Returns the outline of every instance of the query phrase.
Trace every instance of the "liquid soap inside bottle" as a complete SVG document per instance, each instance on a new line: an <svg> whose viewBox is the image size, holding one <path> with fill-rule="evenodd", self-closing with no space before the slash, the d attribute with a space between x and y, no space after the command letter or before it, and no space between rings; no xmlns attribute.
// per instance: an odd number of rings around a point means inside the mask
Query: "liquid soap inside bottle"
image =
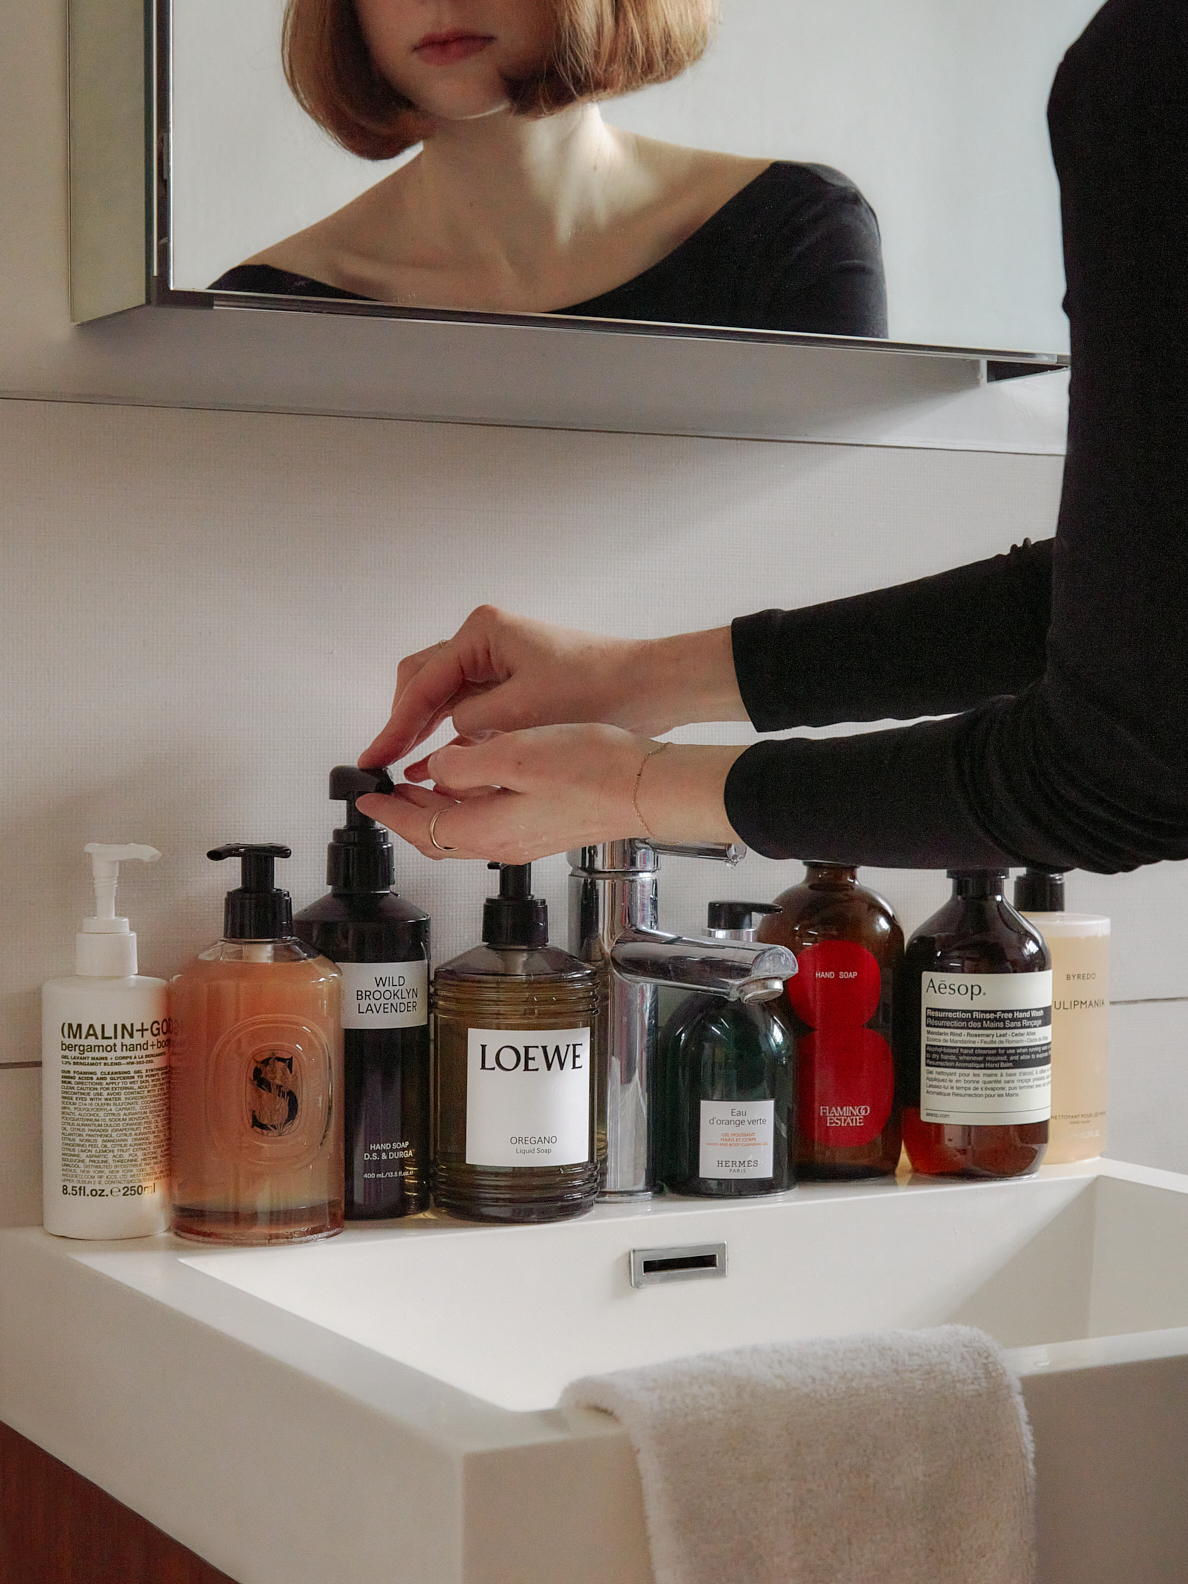
<svg viewBox="0 0 1188 1584"><path fill-rule="evenodd" d="M805 879L776 898L777 910L761 922L758 939L786 946L797 956L798 971L778 1004L795 1033L797 1045L795 1165L801 1180L844 1181L894 1173L901 1154L900 1112L896 1096L891 1038L894 973L903 952L903 933L889 902L858 882L855 866L815 860L807 863Z"/></svg>
<svg viewBox="0 0 1188 1584"><path fill-rule="evenodd" d="M435 1032L434 1119L434 1200L439 1207L468 1219L503 1222L545 1222L573 1217L591 1208L599 1189L595 1149L594 1049L599 998L595 971L570 954L548 945L547 904L530 894L530 866L490 866L501 869L500 896L486 900L482 944L440 967L433 978L433 1009Z"/></svg>
<svg viewBox="0 0 1188 1584"><path fill-rule="evenodd" d="M182 1237L236 1244L306 1241L339 1232L343 1223L342 1094L342 1041L338 968L292 935L290 897L272 886L272 862L288 848L231 847L212 850L211 858L242 857L244 886L228 894L224 937L191 961L173 981L171 998L176 1024L171 1092L173 1143L173 1228Z"/></svg>
<svg viewBox="0 0 1188 1584"><path fill-rule="evenodd" d="M913 1170L922 1174L973 1177L1013 1177L1035 1170L1044 1158L1050 1106L1052 978L1050 953L1040 935L1004 898L1004 871L950 871L954 884L952 898L911 936L898 977L896 1005L897 1079L904 1106L904 1140Z"/></svg>

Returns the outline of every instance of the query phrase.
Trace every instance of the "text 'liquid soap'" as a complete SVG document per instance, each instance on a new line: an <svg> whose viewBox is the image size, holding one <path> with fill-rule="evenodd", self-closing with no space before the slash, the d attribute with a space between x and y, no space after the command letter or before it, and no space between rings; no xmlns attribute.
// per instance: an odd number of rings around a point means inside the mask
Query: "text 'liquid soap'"
<svg viewBox="0 0 1188 1584"><path fill-rule="evenodd" d="M802 1180L844 1181L894 1173L901 1155L901 1129L891 1042L894 974L903 954L903 932L888 901L858 882L856 867L834 862L807 861L805 879L777 896L777 911L760 923L759 939L787 947L796 955L798 970L778 1004L795 1032L797 1044L795 1169Z"/></svg>
<svg viewBox="0 0 1188 1584"><path fill-rule="evenodd" d="M56 1235L87 1239L120 1239L164 1232L168 1220L170 1023L166 980L137 975L137 936L114 910L119 864L127 860L156 861L161 855L152 846L90 843L84 849L91 857L96 908L76 937L75 974L49 980L42 991L43 1196L45 1228Z"/></svg>
<svg viewBox="0 0 1188 1584"><path fill-rule="evenodd" d="M430 1151L429 916L393 892L394 860L387 831L355 808L358 795L393 789L388 776L341 765L330 772L329 798L346 802L346 824L335 831L326 856L329 895L295 915L294 932L308 945L339 966L342 977L342 1019L344 1047L345 1214L347 1220L399 1217L428 1207Z"/></svg>
<svg viewBox="0 0 1188 1584"><path fill-rule="evenodd" d="M548 945L547 902L531 896L531 866L489 865L500 870L500 895L485 900L482 944L445 964L434 975L435 1072L434 1081L434 1200L440 1208L471 1219L507 1222L543 1222L578 1216L592 1207L600 1182L595 1148L594 1037L599 998L595 970L568 953Z"/></svg>
<svg viewBox="0 0 1188 1584"><path fill-rule="evenodd" d="M1014 881L1014 906L1040 930L1051 954L1053 979L1052 1041L1052 1110L1045 1164L1064 1164L1101 1156L1106 1143L1109 1051L1109 970L1110 920L1104 916L1064 912L1064 875L1031 867Z"/></svg>
<svg viewBox="0 0 1188 1584"><path fill-rule="evenodd" d="M1004 899L1005 869L950 871L954 891L949 901L914 933L906 949L897 982L895 1034L898 1082L903 1105L904 1142L914 1171L928 1175L1012 1177L1038 1168L1047 1144L1051 1081L1052 962L1042 936Z"/></svg>
<svg viewBox="0 0 1188 1584"><path fill-rule="evenodd" d="M226 896L224 937L193 959L171 983L175 1034L172 1090L174 1231L184 1237L235 1244L307 1241L340 1232L343 1223L342 1054L339 970L293 934L290 894L274 887L274 861L290 856L290 848L273 845L229 845L209 851L211 860L241 859L243 884Z"/></svg>
<svg viewBox="0 0 1188 1584"><path fill-rule="evenodd" d="M790 1145L795 1135L793 1069L794 1038L768 1002L747 1004L715 994L693 994L681 1002L663 1027L660 1045L660 1181L672 1192L701 1197L744 1197L779 1192L795 1184ZM716 940L755 941L754 915L780 911L775 905L721 901L709 903L707 936Z"/></svg>

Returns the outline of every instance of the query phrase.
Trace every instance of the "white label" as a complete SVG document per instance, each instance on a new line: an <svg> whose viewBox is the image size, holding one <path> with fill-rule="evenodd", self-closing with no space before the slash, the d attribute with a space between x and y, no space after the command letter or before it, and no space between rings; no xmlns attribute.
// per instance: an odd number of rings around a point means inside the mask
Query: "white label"
<svg viewBox="0 0 1188 1584"><path fill-rule="evenodd" d="M591 1061L589 1028L516 1030L471 1028L468 1033L466 1164L499 1167L545 1167L586 1163L590 1160Z"/></svg>
<svg viewBox="0 0 1188 1584"><path fill-rule="evenodd" d="M922 975L921 1046L921 1118L924 1122L963 1125L1022 1125L1047 1120L1050 1114L1052 973L965 974L926 972Z"/></svg>
<svg viewBox="0 0 1188 1584"><path fill-rule="evenodd" d="M341 1022L344 1029L398 1029L424 1026L427 1022L428 1006L428 962L422 960L396 963L340 963L342 994Z"/></svg>
<svg viewBox="0 0 1188 1584"><path fill-rule="evenodd" d="M775 1121L775 1100L769 1099L761 1101L700 1101L699 1176L704 1179L767 1179L773 1176L773 1145Z"/></svg>

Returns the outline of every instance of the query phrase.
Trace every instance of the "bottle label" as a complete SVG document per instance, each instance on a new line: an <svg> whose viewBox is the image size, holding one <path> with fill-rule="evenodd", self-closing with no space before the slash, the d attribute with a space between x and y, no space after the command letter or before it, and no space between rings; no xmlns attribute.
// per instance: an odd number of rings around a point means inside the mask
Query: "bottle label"
<svg viewBox="0 0 1188 1584"><path fill-rule="evenodd" d="M342 994L341 1022L344 1029L397 1029L426 1026L428 1018L428 961L421 960L390 963L340 963Z"/></svg>
<svg viewBox="0 0 1188 1584"><path fill-rule="evenodd" d="M921 1043L921 1119L925 1122L971 1126L1021 1125L1048 1120L1050 1114L1052 971L996 974L958 974L927 971L922 976Z"/></svg>
<svg viewBox="0 0 1188 1584"><path fill-rule="evenodd" d="M775 1100L769 1099L760 1101L700 1101L699 1177L706 1179L770 1179L773 1175L773 1146L775 1126Z"/></svg>
<svg viewBox="0 0 1188 1584"><path fill-rule="evenodd" d="M169 1056L173 1027L171 1018L151 1016L133 1006L125 1019L110 1016L67 1018L55 1031L60 1062L61 1141L59 1190L64 1199L125 1199L163 1192L169 1169Z"/></svg>
<svg viewBox="0 0 1188 1584"><path fill-rule="evenodd" d="M471 1028L468 1033L466 1164L492 1167L547 1167L587 1163L590 1159L591 1064L590 1029L584 1028L515 1030Z"/></svg>
<svg viewBox="0 0 1188 1584"><path fill-rule="evenodd" d="M797 1047L797 1126L802 1139L830 1148L864 1146L878 1138L890 1119L894 1096L894 1066L891 1048L881 1031L863 1026L877 1017L882 1001L882 974L875 956L858 942L822 940L798 953L798 973L787 985L790 1004L809 1032L799 1035Z"/></svg>

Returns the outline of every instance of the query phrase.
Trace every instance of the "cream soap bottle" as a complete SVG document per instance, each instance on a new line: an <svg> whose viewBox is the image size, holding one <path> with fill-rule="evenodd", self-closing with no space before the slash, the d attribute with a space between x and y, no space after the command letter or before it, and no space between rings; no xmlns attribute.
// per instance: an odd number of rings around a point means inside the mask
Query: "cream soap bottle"
<svg viewBox="0 0 1188 1584"><path fill-rule="evenodd" d="M102 1240L148 1236L164 1231L168 1221L170 1023L166 980L138 975L137 940L126 918L115 916L115 894L121 861L156 861L161 854L150 846L89 843L84 850L91 856L96 901L94 916L85 919L76 939L75 974L48 980L42 991L43 1192L45 1229L58 1236Z"/></svg>
<svg viewBox="0 0 1188 1584"><path fill-rule="evenodd" d="M1046 1164L1064 1164L1100 1157L1106 1145L1109 1041L1109 971L1110 919L1103 916L1064 912L1064 875L1031 867L1014 881L1014 906L1039 929L1051 952L1053 980L1052 1040L1052 1106Z"/></svg>

